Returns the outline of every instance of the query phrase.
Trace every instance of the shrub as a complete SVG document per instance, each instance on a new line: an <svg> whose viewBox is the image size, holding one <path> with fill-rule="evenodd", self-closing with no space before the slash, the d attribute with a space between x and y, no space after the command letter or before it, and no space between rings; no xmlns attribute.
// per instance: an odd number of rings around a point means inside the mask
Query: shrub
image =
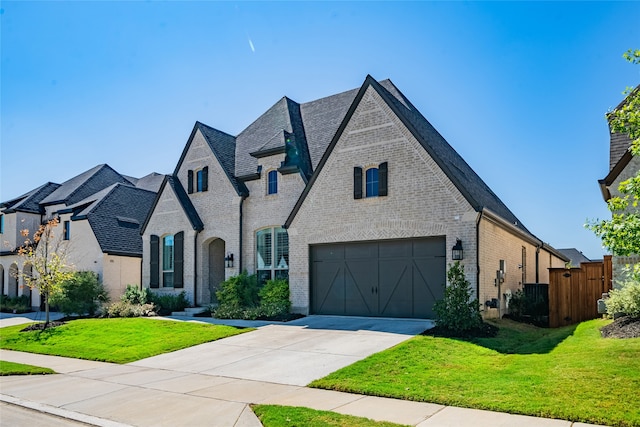
<svg viewBox="0 0 640 427"><path fill-rule="evenodd" d="M479 309L480 307L477 299L471 299L471 293L470 284L466 279L463 269L459 262L457 262L450 267L447 273L447 277L449 284L445 290L443 299L436 302L434 306L434 310L436 315L436 325L450 331L455 334L461 334L479 327L482 325L482 321Z"/></svg>
<svg viewBox="0 0 640 427"><path fill-rule="evenodd" d="M259 292L260 302L260 315L269 318L276 318L289 314L291 306L289 285L287 280L279 279L277 280L269 280Z"/></svg>
<svg viewBox="0 0 640 427"><path fill-rule="evenodd" d="M147 288L139 288L138 286L129 284L121 298L121 301L125 301L129 302L133 304L146 304L150 302L150 297L149 292Z"/></svg>
<svg viewBox="0 0 640 427"><path fill-rule="evenodd" d="M61 283L59 288L50 297L50 304L57 307L58 310L68 316L74 314L82 315L87 314L93 316L101 305L108 301L108 295L99 279L97 274L91 271L81 271L75 273L67 280Z"/></svg>
<svg viewBox="0 0 640 427"><path fill-rule="evenodd" d="M182 290L178 295L172 294L160 294L149 291L148 293L150 301L156 306L158 315L168 315L175 311L183 311L185 308L190 306L190 303L186 296L186 292Z"/></svg>
<svg viewBox="0 0 640 427"><path fill-rule="evenodd" d="M264 319L282 319L290 313L289 286L287 280L269 280L262 289L257 286L256 276L244 272L240 275L232 277L222 283L220 289L216 293L219 303L218 307L212 310L212 315L217 318L243 319L247 320Z"/></svg>
<svg viewBox="0 0 640 427"><path fill-rule="evenodd" d="M103 316L110 317L131 317L152 316L156 316L154 304L135 304L128 301L120 301L115 303L108 305L103 312Z"/></svg>
<svg viewBox="0 0 640 427"><path fill-rule="evenodd" d="M0 295L0 312L19 313L24 313L32 311L31 308L31 304L29 296L25 295L18 296L14 297L9 297L5 295Z"/></svg>
<svg viewBox="0 0 640 427"><path fill-rule="evenodd" d="M244 314L247 309L256 307L259 302L259 296L256 275L250 275L245 271L239 275L231 277L222 283L219 290L216 293L219 305L213 312L214 317L223 318L245 318Z"/></svg>
<svg viewBox="0 0 640 427"><path fill-rule="evenodd" d="M612 316L616 314L623 313L631 317L640 317L640 267L636 267L634 271L627 271L627 278L621 284L620 289L614 289L609 292L609 297L605 302L608 314Z"/></svg>

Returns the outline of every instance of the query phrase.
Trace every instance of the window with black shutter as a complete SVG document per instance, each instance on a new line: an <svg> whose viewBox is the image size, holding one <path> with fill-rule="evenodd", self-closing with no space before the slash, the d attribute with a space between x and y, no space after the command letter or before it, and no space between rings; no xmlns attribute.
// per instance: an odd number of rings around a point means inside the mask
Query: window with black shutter
<svg viewBox="0 0 640 427"><path fill-rule="evenodd" d="M379 165L378 170L378 196L387 196L388 192L388 163L384 162Z"/></svg>
<svg viewBox="0 0 640 427"><path fill-rule="evenodd" d="M187 190L188 194L192 194L194 190L194 171L192 170L188 170L187 186Z"/></svg>
<svg viewBox="0 0 640 427"><path fill-rule="evenodd" d="M159 288L159 240L160 242L159 236L155 235L151 235L150 238L150 288Z"/></svg>
<svg viewBox="0 0 640 427"><path fill-rule="evenodd" d="M354 167L354 199L361 199L362 197L362 168L360 167Z"/></svg>
<svg viewBox="0 0 640 427"><path fill-rule="evenodd" d="M173 288L184 288L184 232L180 232L174 235L174 259L173 282Z"/></svg>

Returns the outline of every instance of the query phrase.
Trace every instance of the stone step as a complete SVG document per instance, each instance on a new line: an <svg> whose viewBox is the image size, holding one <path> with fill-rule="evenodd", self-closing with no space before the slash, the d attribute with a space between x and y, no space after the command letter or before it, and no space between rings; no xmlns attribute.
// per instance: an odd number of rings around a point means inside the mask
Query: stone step
<svg viewBox="0 0 640 427"><path fill-rule="evenodd" d="M185 311L173 312L172 311L171 316L186 317L188 317L208 311L208 307L189 307L184 310Z"/></svg>

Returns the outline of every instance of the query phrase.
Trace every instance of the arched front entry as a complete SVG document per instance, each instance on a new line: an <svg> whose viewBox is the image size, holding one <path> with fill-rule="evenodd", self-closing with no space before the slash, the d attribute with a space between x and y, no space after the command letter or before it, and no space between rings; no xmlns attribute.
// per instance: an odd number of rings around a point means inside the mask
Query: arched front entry
<svg viewBox="0 0 640 427"><path fill-rule="evenodd" d="M208 289L210 293L210 302L216 305L217 301L216 292L219 288L220 284L225 280L225 241L221 239L215 239L208 244Z"/></svg>
<svg viewBox="0 0 640 427"><path fill-rule="evenodd" d="M9 269L8 285L7 296L11 298L14 298L18 296L18 273L19 269L16 263L12 263Z"/></svg>

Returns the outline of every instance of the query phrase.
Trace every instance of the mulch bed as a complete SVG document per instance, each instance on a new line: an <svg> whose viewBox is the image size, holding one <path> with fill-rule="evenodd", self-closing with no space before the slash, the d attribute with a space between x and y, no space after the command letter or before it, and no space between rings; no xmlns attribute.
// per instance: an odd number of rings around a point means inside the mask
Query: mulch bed
<svg viewBox="0 0 640 427"><path fill-rule="evenodd" d="M36 331L41 331L45 329L45 328L48 329L63 325L67 322L61 321L52 321L47 324L43 322L41 323L36 323L29 326L28 326L20 331L21 332Z"/></svg>
<svg viewBox="0 0 640 427"><path fill-rule="evenodd" d="M640 338L640 318L634 318L627 316L617 319L608 325L600 329L601 333L604 338Z"/></svg>
<svg viewBox="0 0 640 427"><path fill-rule="evenodd" d="M437 326L421 333L421 335L448 338L472 339L477 338L490 338L494 337L498 334L499 328L493 325L487 323L483 323L480 327L459 333L456 332L449 329Z"/></svg>

